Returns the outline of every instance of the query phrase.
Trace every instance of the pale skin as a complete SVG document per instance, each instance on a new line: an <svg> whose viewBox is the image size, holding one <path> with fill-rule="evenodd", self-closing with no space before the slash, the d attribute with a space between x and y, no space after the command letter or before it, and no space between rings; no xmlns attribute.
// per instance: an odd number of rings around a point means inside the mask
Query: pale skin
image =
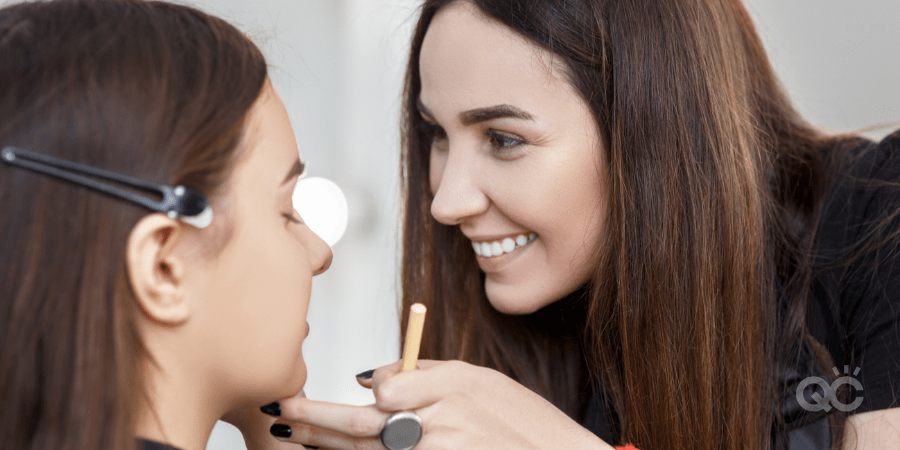
<svg viewBox="0 0 900 450"><path fill-rule="evenodd" d="M302 166L284 106L275 90L268 83L250 113L241 158L227 182L227 193L212 205L216 215L210 228L201 230L161 214L148 214L132 229L127 243L126 260L129 276L141 313L138 319L139 332L152 362L146 357L140 367L147 398L138 404L137 436L188 450L202 450L216 421L228 412L247 406L264 404L299 392L307 379L301 349L308 332L305 318L308 307L312 277L325 271L331 263L332 250L304 224L293 208L291 196ZM210 241L225 235L228 240L220 247Z"/></svg>
<svg viewBox="0 0 900 450"><path fill-rule="evenodd" d="M873 411L857 414L849 417L845 435L844 450L879 450L896 449L900 443L900 408L892 408L883 410Z"/></svg>
<svg viewBox="0 0 900 450"><path fill-rule="evenodd" d="M432 217L442 223L456 227L475 243L496 241L504 237L535 233L535 240L505 255L476 258L486 276L485 288L489 301L497 310L510 314L530 313L563 297L587 281L588 250L597 244L602 228L603 168L597 127L586 105L566 81L555 57L483 15L464 1L447 6L436 15L427 32L420 57L421 83L420 114L436 130L431 152ZM386 419L395 411L413 411L423 419L424 436L415 449L609 449L613 448L539 396L497 371L457 361L420 360L416 371L400 372L400 362L378 368L372 379L357 381L374 392L376 404L358 407L297 398L281 401L282 413L279 422L291 426L292 436L280 442L301 443L327 449L385 449L377 437ZM858 439L860 450L895 448L899 438L900 408L850 416L851 440ZM251 449L287 448L273 443Z"/></svg>

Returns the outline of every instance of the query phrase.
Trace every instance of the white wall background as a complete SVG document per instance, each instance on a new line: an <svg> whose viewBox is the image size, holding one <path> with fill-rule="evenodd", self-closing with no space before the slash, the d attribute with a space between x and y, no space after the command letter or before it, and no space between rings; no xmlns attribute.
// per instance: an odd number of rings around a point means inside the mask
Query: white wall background
<svg viewBox="0 0 900 450"><path fill-rule="evenodd" d="M338 183L349 197L350 223L343 239L334 246L334 262L329 271L315 279L309 317L312 331L303 349L310 375L305 390L309 398L360 405L373 402L372 394L356 385L354 374L395 361L399 357L398 286L398 129L400 94L407 45L420 0L193 0L184 2L223 17L251 35L264 50L272 67L270 77L286 103L310 175L327 177ZM900 1L890 0L745 0L758 23L774 64L798 108L812 122L829 130L846 131L900 120ZM231 426L219 424L209 442L207 450L245 449L240 435ZM899 127L900 123L871 132L876 137Z"/></svg>

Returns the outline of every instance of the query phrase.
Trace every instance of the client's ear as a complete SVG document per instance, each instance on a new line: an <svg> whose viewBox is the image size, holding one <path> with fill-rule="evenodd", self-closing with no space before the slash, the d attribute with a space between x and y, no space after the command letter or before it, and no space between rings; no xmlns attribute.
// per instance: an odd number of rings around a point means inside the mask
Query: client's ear
<svg viewBox="0 0 900 450"><path fill-rule="evenodd" d="M185 296L183 281L185 262L174 250L179 239L183 237L183 224L162 214L151 214L141 219L134 227L129 236L126 249L126 262L129 279L137 301L146 316L151 320L162 324L175 325L185 322L189 318L191 311L190 305Z"/></svg>

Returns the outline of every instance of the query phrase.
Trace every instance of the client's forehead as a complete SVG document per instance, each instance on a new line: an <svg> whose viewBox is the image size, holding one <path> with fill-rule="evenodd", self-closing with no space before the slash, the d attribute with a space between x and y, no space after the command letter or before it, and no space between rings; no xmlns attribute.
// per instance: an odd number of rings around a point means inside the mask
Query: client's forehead
<svg viewBox="0 0 900 450"><path fill-rule="evenodd" d="M249 112L246 121L241 159L235 169L236 175L246 172L251 172L255 182L276 190L282 184L284 178L298 158L297 143L284 104L274 87L267 83L259 98Z"/></svg>

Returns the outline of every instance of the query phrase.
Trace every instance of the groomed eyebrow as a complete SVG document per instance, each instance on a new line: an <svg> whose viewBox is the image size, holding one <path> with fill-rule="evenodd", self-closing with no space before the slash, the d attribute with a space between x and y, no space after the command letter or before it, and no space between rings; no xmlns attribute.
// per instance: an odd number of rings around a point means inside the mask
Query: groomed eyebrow
<svg viewBox="0 0 900 450"><path fill-rule="evenodd" d="M458 116L460 121L463 125L467 126L486 121L503 118L509 118L533 121L534 119L531 114L521 109L511 105L506 104L502 104L461 112ZM417 99L417 107L420 113L428 120L434 121L433 116L427 108L422 104L421 99Z"/></svg>
<svg viewBox="0 0 900 450"><path fill-rule="evenodd" d="M288 183L293 177L301 175L305 170L305 163L298 159L297 159L287 174L282 183L282 185Z"/></svg>

